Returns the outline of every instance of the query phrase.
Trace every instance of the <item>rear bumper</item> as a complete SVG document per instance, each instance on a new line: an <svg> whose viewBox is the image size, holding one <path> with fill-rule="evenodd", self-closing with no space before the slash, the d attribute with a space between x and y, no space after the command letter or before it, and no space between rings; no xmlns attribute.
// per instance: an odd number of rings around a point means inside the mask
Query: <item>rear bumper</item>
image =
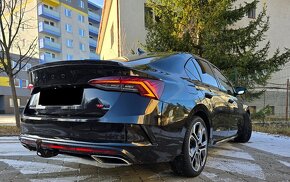
<svg viewBox="0 0 290 182"><path fill-rule="evenodd" d="M45 120L45 121L27 120L21 123L21 134L19 138L23 146L31 150L37 151L37 143L41 143L40 148L49 150L59 154L76 155L82 157L104 156L121 158L131 164L155 163L172 161L175 157L181 153L184 134L182 128L183 124L174 124L166 126L139 125L110 123L88 122L79 123L71 122L57 122Z"/></svg>
<svg viewBox="0 0 290 182"><path fill-rule="evenodd" d="M57 117L42 115L31 115L24 113L21 118L21 130L20 141L25 147L31 150L37 150L37 143L41 143L41 148L56 151L56 153L76 155L87 156L98 155L102 155L114 157L120 157L131 163L138 163L136 164L146 163L167 162L172 160L181 153L183 141L186 129L185 127L186 118L179 118L174 122L165 117L162 119L158 114L161 106L156 109L156 103L152 101L153 106L146 109L145 115L137 115L140 114L130 107L118 107L117 112L123 112L114 114L107 113L106 115L100 118L68 116ZM173 109L173 106L167 108Z"/></svg>
<svg viewBox="0 0 290 182"><path fill-rule="evenodd" d="M146 145L141 143L131 144L109 143L94 143L78 141L69 140L61 139L46 138L33 135L28 135L22 134L18 137L22 145L30 150L35 151L40 147L43 150L52 150L58 154L63 154L79 156L79 157L100 156L117 157L124 160L127 164L138 163L146 163L146 161L143 161L139 158L133 155L140 149L138 148L142 147L151 150L154 146L150 144Z"/></svg>

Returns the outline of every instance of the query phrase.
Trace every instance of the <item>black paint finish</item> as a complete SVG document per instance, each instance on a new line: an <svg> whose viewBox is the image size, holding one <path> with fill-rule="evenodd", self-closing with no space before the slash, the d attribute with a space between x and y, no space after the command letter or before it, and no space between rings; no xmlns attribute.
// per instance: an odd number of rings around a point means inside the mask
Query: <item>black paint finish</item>
<svg viewBox="0 0 290 182"><path fill-rule="evenodd" d="M201 78L197 79L190 77L184 67L189 59L195 61L201 59L190 54L181 53L173 54L155 54L132 58L128 62L114 61L70 61L50 63L34 67L30 70L31 82L34 86L29 103L27 105L21 118L21 132L20 139L23 145L32 150L36 150L35 141L41 141L45 144L52 144L79 147L87 147L97 149L108 149L116 152L110 155L120 156L133 163L147 163L171 161L182 152L182 146L187 124L193 115L199 115L204 119L208 128L209 137L212 144L216 142L236 135L238 124L243 123L243 114L248 110L234 93L230 94L221 89L218 78L214 78L218 84L218 87L203 82L204 70L190 70L200 72ZM92 79L109 76L135 76L161 80L164 84L163 92L159 100L141 96L137 93L102 90L89 85L88 81ZM85 155L91 155L97 152L83 153L61 150L60 148L59 153Z"/></svg>

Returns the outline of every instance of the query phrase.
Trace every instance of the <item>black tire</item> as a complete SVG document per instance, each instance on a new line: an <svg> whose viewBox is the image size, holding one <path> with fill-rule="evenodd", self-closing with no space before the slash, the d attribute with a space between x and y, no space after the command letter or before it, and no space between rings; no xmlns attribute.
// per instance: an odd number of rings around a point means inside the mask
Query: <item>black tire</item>
<svg viewBox="0 0 290 182"><path fill-rule="evenodd" d="M195 177L199 175L203 170L206 162L208 152L208 134L206 125L202 118L197 116L194 116L188 125L184 140L182 152L182 154L174 159L175 160L171 162L171 167L173 171L174 172L178 175L181 175L189 177ZM197 136L198 135L194 135L194 133L198 133L200 131L201 135Z"/></svg>
<svg viewBox="0 0 290 182"><path fill-rule="evenodd" d="M244 114L243 119L244 117L244 123L239 125L238 129L237 136L234 140L236 142L245 143L249 141L251 137L252 131L252 124L251 119L249 113L245 113L247 114Z"/></svg>

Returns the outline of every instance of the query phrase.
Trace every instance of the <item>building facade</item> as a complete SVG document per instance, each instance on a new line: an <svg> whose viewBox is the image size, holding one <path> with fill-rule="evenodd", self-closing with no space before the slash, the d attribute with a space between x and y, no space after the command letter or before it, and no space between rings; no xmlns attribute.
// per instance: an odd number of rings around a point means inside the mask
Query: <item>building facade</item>
<svg viewBox="0 0 290 182"><path fill-rule="evenodd" d="M23 24L23 27L19 34L20 40L24 48L37 36L38 41L37 58L41 59L42 63L54 61L65 60L99 59L99 57L96 53L98 35L101 18L102 8L91 1L83 0L36 0L38 1L27 0L27 5L26 10L30 10L25 15L26 23ZM12 49L13 53L18 54L18 49Z"/></svg>
<svg viewBox="0 0 290 182"><path fill-rule="evenodd" d="M35 38L37 41L37 47L35 57L31 62L27 64L25 68L21 70L15 79L15 83L17 91L19 105L24 107L31 92L27 89L28 79L27 70L33 65L55 61L68 60L99 59L99 56L96 54L96 50L100 24L102 11L102 7L90 1L84 0L27 0L26 8L26 12L24 16L24 22L21 26L17 38L17 46L21 46L22 53L26 51ZM14 112L10 86L8 78L4 73L0 73L0 113L11 114ZM13 46L12 49L13 57L17 59L17 55L19 55L19 49Z"/></svg>
<svg viewBox="0 0 290 182"><path fill-rule="evenodd" d="M99 43L97 49L97 53L100 54L101 59L111 59L122 56L127 56L131 54L131 50L135 50L143 44L145 43L146 37L145 19L146 7L146 0L106 0L104 5L102 22L100 28ZM255 9L251 10L243 19L236 24L237 27L245 26L261 12L264 6L267 8L267 16L269 16L270 27L265 37L265 41L260 43L261 47L268 41L272 42L269 52L269 56L273 55L276 49L278 48L282 51L286 48L290 48L290 20L290 1L280 0L261 0ZM290 79L290 62L280 69L282 70L273 74L268 85L264 88L259 88L256 90L267 90L261 98L247 103L251 108L253 112L257 111L268 105L269 105L272 110L272 115L280 117L285 116L286 98L286 82L289 77ZM242 3L247 2L251 2L251 0L238 0L234 6L238 6ZM278 84L282 89L276 89Z"/></svg>
<svg viewBox="0 0 290 182"><path fill-rule="evenodd" d="M290 48L290 31L288 31L290 28L290 10L289 12L290 5L290 1L278 0L273 1L269 0L261 0L258 5L256 9L247 15L247 18L242 19L237 26L242 26L246 25L261 12L263 7L267 7L267 16L269 16L269 29L265 35L265 41L260 43L260 46L264 46L267 41L270 41L271 45L269 51L269 56L273 55L277 48L279 48L281 52L285 52L285 48ZM286 103L287 97L287 79L290 79L290 61L284 66L280 68L281 70L273 74L264 87L257 86L256 90L259 91L264 90L265 92L259 98L247 103L250 107L253 113L258 111L267 106L271 109L270 117L277 118L286 118L286 108L289 103L290 102ZM288 108L288 117L290 114L290 112ZM249 2L252 0L247 0L245 1ZM288 99L290 96L288 93Z"/></svg>
<svg viewBox="0 0 290 182"><path fill-rule="evenodd" d="M24 107L29 99L30 91L27 87L29 83L27 70L31 68L33 66L39 64L39 59L32 58L26 65L17 75L14 80L16 89L16 91L18 98L18 105ZM0 114L12 114L14 113L14 109L12 97L10 84L9 83L9 79L5 73L0 73ZM16 60L18 59L18 55L13 54L11 55L12 59ZM13 67L15 63L13 60L12 65Z"/></svg>
<svg viewBox="0 0 290 182"><path fill-rule="evenodd" d="M110 59L122 56L130 55L131 52L137 50L137 48L141 47L141 44L145 42L146 35L145 24L145 6L146 0L106 0L103 9L101 26L100 27L100 34L98 40L97 54L100 54L100 59Z"/></svg>

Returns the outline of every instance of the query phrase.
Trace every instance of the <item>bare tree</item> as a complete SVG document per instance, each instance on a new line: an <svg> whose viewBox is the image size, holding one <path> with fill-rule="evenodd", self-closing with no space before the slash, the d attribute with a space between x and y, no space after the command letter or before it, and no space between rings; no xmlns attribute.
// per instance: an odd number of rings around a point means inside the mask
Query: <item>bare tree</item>
<svg viewBox="0 0 290 182"><path fill-rule="evenodd" d="M17 95L14 80L19 71L25 67L26 65L36 53L37 37L24 47L20 45L20 28L29 22L30 18L25 16L27 12L27 0L0 0L0 72L3 72L7 74L11 88L12 95L14 107L14 111L16 123L17 127L20 127L20 117L19 108L17 100ZM12 61L12 56L11 53L13 48L13 50L17 49L17 54L19 54L16 59L13 59L15 63L13 66Z"/></svg>

